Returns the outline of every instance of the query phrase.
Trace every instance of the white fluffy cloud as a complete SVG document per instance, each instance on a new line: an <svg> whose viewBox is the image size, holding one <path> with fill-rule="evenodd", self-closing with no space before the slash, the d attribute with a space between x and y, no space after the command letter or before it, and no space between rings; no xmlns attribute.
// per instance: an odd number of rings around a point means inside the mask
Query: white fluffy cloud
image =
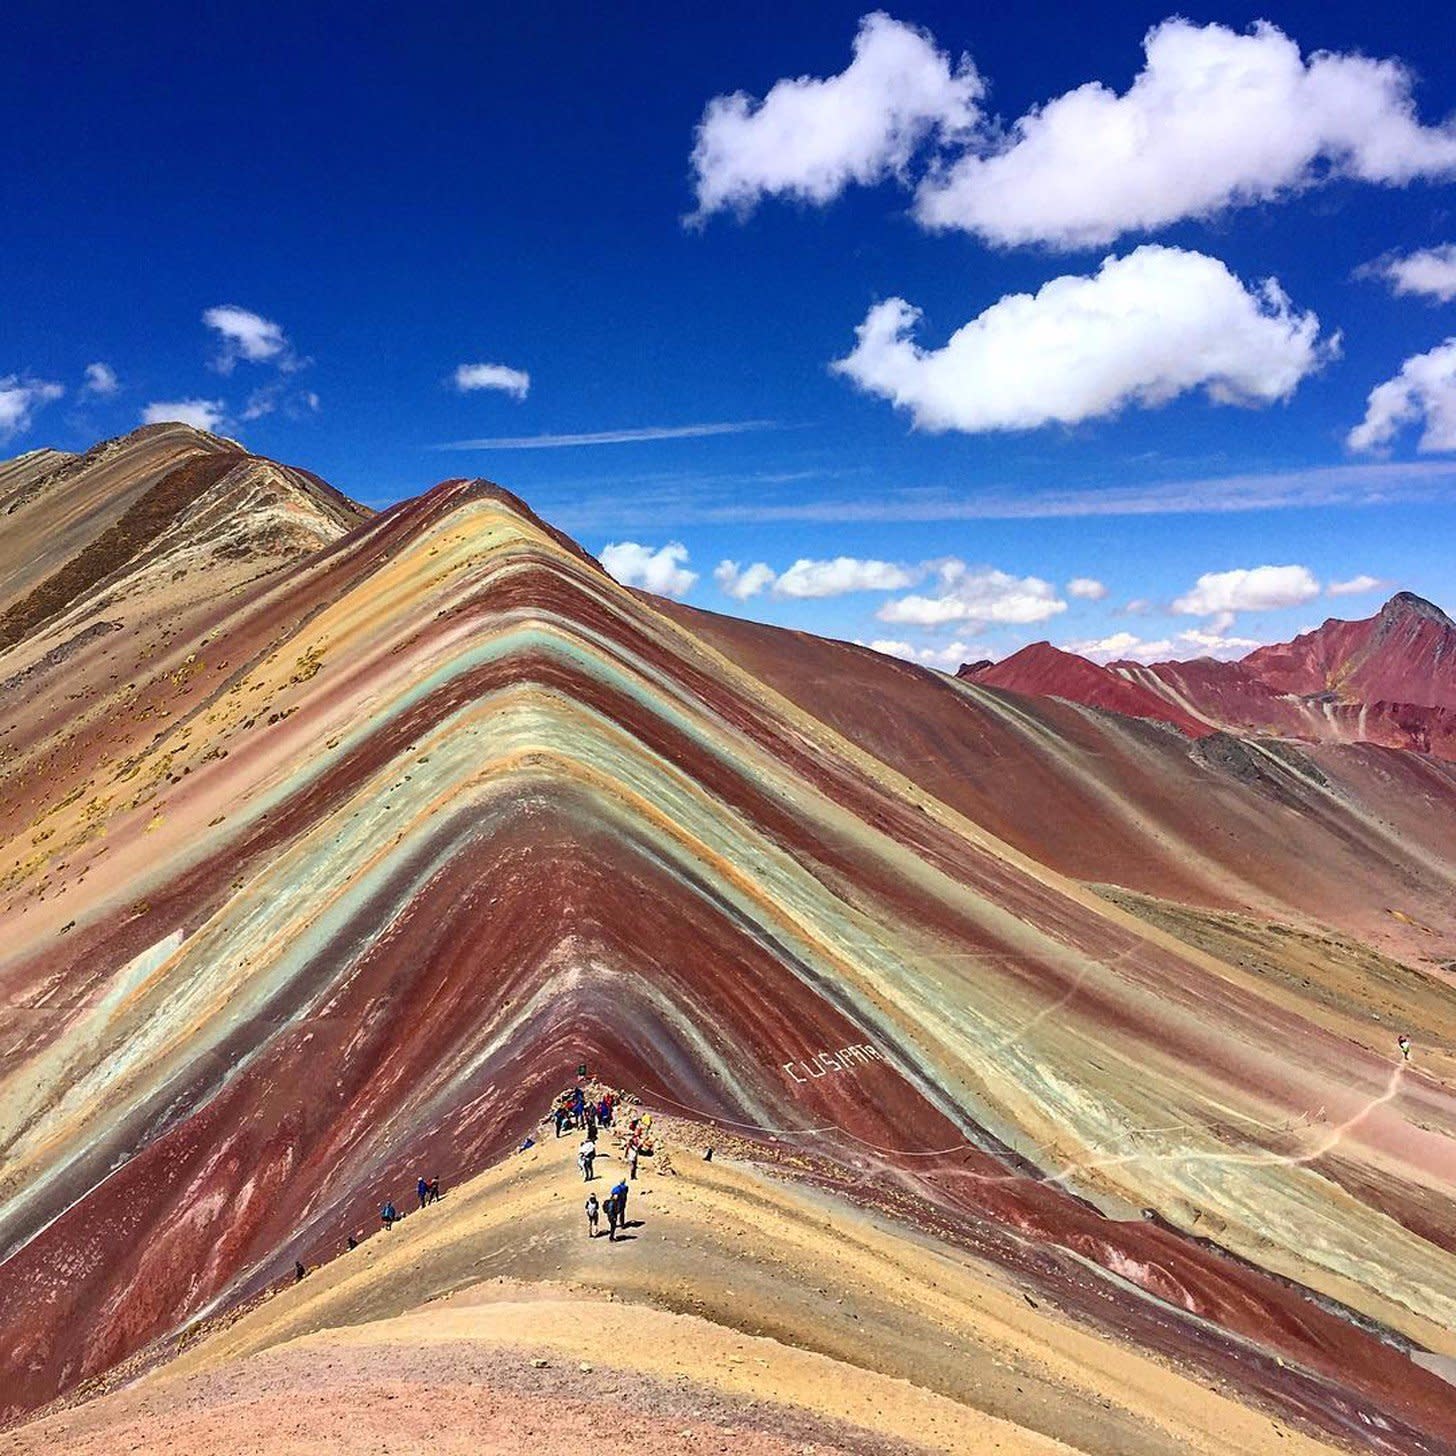
<svg viewBox="0 0 1456 1456"><path fill-rule="evenodd" d="M1120 631L1101 638L1077 640L1062 644L1062 650L1103 663L1119 660L1129 660L1147 663L1169 659L1175 650L1173 641L1170 637L1154 640L1144 639L1131 632Z"/></svg>
<svg viewBox="0 0 1456 1456"><path fill-rule="evenodd" d="M1193 627L1178 634L1177 639L1182 656L1205 656L1226 660L1240 657L1262 645L1259 640L1231 635L1223 630L1204 630Z"/></svg>
<svg viewBox="0 0 1456 1456"><path fill-rule="evenodd" d="M1389 255L1359 270L1362 275L1378 277L1387 280L1394 294L1424 296L1440 302L1456 300L1456 243L1443 245L1402 255Z"/></svg>
<svg viewBox="0 0 1456 1456"><path fill-rule="evenodd" d="M1215 404L1261 405L1284 399L1331 355L1339 341L1320 342L1317 316L1296 312L1274 279L1248 290L1219 260L1198 253L1149 244L1122 258L1108 257L1093 276L1061 276L1032 294L1007 295L961 328L939 349L925 349L912 338L920 312L898 297L875 305L858 329L855 349L830 366L865 390L907 409L921 429L973 432L1028 429L1054 422L1066 425L1113 414L1130 404L1151 408L1200 387Z"/></svg>
<svg viewBox="0 0 1456 1456"><path fill-rule="evenodd" d="M1382 579L1368 574L1360 574L1348 580L1327 583L1326 591L1329 596L1340 596L1364 594L1374 590L1383 588L1389 584Z"/></svg>
<svg viewBox="0 0 1456 1456"><path fill-rule="evenodd" d="M66 391L60 383L13 375L0 377L0 441L5 441L29 429L35 410L62 397Z"/></svg>
<svg viewBox="0 0 1456 1456"><path fill-rule="evenodd" d="M1069 596L1083 600L1096 601L1103 600L1108 594L1108 590L1104 583L1096 579L1085 577L1077 577L1067 583L1066 590Z"/></svg>
<svg viewBox="0 0 1456 1456"><path fill-rule="evenodd" d="M769 589L775 596L798 599L834 597L854 592L898 590L913 584L923 576L924 570L884 561L842 556L825 560L800 558L780 574L762 561L741 569L736 562L725 560L715 569L714 578L727 595L742 601Z"/></svg>
<svg viewBox="0 0 1456 1456"><path fill-rule="evenodd" d="M525 371L494 363L461 363L455 370L453 376L454 387L461 392L492 390L503 392L518 400L526 397L530 387L530 374Z"/></svg>
<svg viewBox="0 0 1456 1456"><path fill-rule="evenodd" d="M1347 445L1354 451L1374 451L1388 446L1406 425L1424 422L1417 448L1421 453L1456 452L1456 335L1431 350L1406 359L1395 377L1376 386L1369 394L1364 420L1347 435Z"/></svg>
<svg viewBox="0 0 1456 1456"><path fill-rule="evenodd" d="M1122 235L1283 197L1342 177L1385 186L1456 175L1456 121L1423 126L1413 97L1413 74L1399 61L1331 51L1302 56L1297 42L1267 21L1243 31L1171 18L1144 37L1144 66L1123 94L1093 80L1035 107L1009 124L989 120L980 111L985 85L968 56L953 65L928 34L876 12L861 21L852 65L832 78L781 79L760 103L740 92L711 101L697 130L693 159L699 219L726 207L746 212L765 196L782 195L822 205L852 183L876 183L892 175L908 183L917 151L930 156L916 194L916 216L925 227L963 229L1001 245L1103 246Z"/></svg>
<svg viewBox="0 0 1456 1456"><path fill-rule="evenodd" d="M204 310L203 323L219 335L222 347L212 366L222 373L230 374L239 360L251 363L271 362L285 370L296 368L302 363L295 354L281 326L253 312L235 305L220 305Z"/></svg>
<svg viewBox="0 0 1456 1456"><path fill-rule="evenodd" d="M690 553L682 543L671 542L657 548L633 542L608 543L598 557L604 568L623 585L641 587L656 594L680 599L684 597L698 579L697 573L686 568Z"/></svg>
<svg viewBox="0 0 1456 1456"><path fill-rule="evenodd" d="M882 654L949 671L953 671L965 662L978 660L987 656L977 645L958 640L939 646L916 646L900 639L876 639L858 643Z"/></svg>
<svg viewBox="0 0 1456 1456"><path fill-rule="evenodd" d="M1304 61L1296 43L1273 25L1263 21L1243 35L1223 26L1171 19L1151 29L1144 42L1145 65L1124 94L1092 81L1027 112L1000 135L983 134L981 143L921 182L916 215L926 227L965 229L997 244L1045 243L1065 247L1100 247L1126 232L1159 229L1183 218L1210 216L1229 207L1268 201L1340 176L1383 185L1456 175L1456 123L1424 127L1417 118L1410 73L1400 62L1322 51Z"/></svg>
<svg viewBox="0 0 1456 1456"><path fill-rule="evenodd" d="M841 556L828 560L799 559L777 578L773 588L776 595L797 598L823 598L861 591L883 591L901 589L914 584L920 574L914 570L886 561Z"/></svg>
<svg viewBox="0 0 1456 1456"><path fill-rule="evenodd" d="M863 18L854 42L854 58L845 71L826 79L803 77L778 81L760 103L742 91L710 100L697 130L693 158L698 221L723 208L746 213L764 196L781 195L823 205L853 182L868 184L903 173L917 149L933 135L945 141L969 130L976 120L983 84L967 57L954 65L925 32L876 12Z"/></svg>
<svg viewBox="0 0 1456 1456"><path fill-rule="evenodd" d="M776 573L765 563L759 562L743 568L734 560L722 560L713 572L714 579L725 594L739 601L747 600L771 586L776 579Z"/></svg>
<svg viewBox="0 0 1456 1456"><path fill-rule="evenodd" d="M893 599L881 607L876 615L885 622L931 627L953 622L973 622L979 624L1022 625L1043 621L1065 611L1067 606L1050 583L1032 576L1019 578L992 568L971 568L958 559L950 559L936 565L939 590L932 594L917 594Z"/></svg>
<svg viewBox="0 0 1456 1456"><path fill-rule="evenodd" d="M1230 660L1240 657L1262 644L1255 639L1227 635L1227 631L1192 628L1169 637L1145 639L1124 630L1102 638L1064 643L1062 649L1101 663L1124 661L1146 663L1202 657Z"/></svg>
<svg viewBox="0 0 1456 1456"><path fill-rule="evenodd" d="M182 423L204 431L215 432L222 426L225 414L223 401L195 398L186 400L153 402L146 405L142 412L143 424L170 422Z"/></svg>
<svg viewBox="0 0 1456 1456"><path fill-rule="evenodd" d="M1274 609L1301 604L1319 596L1320 584L1307 567L1300 565L1264 566L1201 574L1192 589L1174 601L1173 610L1186 615L1222 617L1217 626L1226 628L1235 612Z"/></svg>
<svg viewBox="0 0 1456 1456"><path fill-rule="evenodd" d="M94 396L108 396L117 392L120 386L118 377L114 369L107 363L98 361L88 364L84 371L84 392Z"/></svg>

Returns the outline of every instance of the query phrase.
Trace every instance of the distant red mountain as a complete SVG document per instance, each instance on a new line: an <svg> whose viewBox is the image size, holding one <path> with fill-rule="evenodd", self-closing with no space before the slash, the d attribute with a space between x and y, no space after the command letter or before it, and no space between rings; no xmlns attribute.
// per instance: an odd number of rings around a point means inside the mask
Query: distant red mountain
<svg viewBox="0 0 1456 1456"><path fill-rule="evenodd" d="M1055 696L1126 715L1171 723L1193 736L1204 736L1215 728L1157 693L1129 680L1118 672L1042 641L1026 647L1001 662L963 665L957 675L966 680L1031 695Z"/></svg>
<svg viewBox="0 0 1456 1456"><path fill-rule="evenodd" d="M1320 628L1297 637L1291 644L1257 648L1242 663L1273 690L1305 696L1334 692L1343 700L1399 703L1456 709L1456 625L1438 606L1404 591L1391 598L1376 616L1360 621L1327 620Z"/></svg>
<svg viewBox="0 0 1456 1456"><path fill-rule="evenodd" d="M962 668L959 675L978 684L1034 695L1058 697L1135 717L1167 722L1196 737L1218 730L1292 738L1306 741L1371 742L1456 758L1456 623L1434 604L1403 591L1390 599L1374 617L1356 621L1333 619L1288 643L1261 647L1235 663L1206 658L1146 665L1124 661L1102 666L1044 643L1033 644L999 663Z"/></svg>

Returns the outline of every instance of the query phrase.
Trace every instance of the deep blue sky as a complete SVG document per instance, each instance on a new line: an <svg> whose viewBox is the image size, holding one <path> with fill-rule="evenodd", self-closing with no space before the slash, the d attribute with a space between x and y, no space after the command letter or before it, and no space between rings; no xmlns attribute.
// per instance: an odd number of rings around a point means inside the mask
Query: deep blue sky
<svg viewBox="0 0 1456 1456"><path fill-rule="evenodd" d="M1198 512L1228 502L1224 478L1352 466L1344 441L1373 386L1456 332L1456 304L1401 297L1351 271L1380 254L1456 242L1456 185L1369 186L1346 182L1088 251L995 250L967 235L921 232L894 184L851 189L822 209L768 199L743 223L726 214L690 231L692 131L710 97L739 88L761 97L779 77L842 71L863 5L769 6L689 15L681 6L490 6L105 7L10 5L0 66L0 373L65 384L2 449L77 448L134 426L150 401L224 399L232 432L258 451L311 467L359 498L381 505L453 474L483 474L515 489L597 551L608 541L683 542L700 577L689 600L847 637L894 638L935 649L957 636L1002 652L1041 635L1065 642L1127 630L1154 639L1193 625L1190 617L1118 615L1132 597L1164 606L1206 572L1297 562L1324 583L1366 573L1456 607L1456 457L1418 453L1408 431L1388 458L1429 472L1361 477L1387 504ZM1342 358L1303 381L1290 403L1256 410L1212 406L1201 394L1079 425L991 435L916 432L906 415L828 372L873 302L897 294L925 309L924 342L935 345L995 301L1152 241L1210 254L1247 282L1276 275L1296 304L1345 337ZM773 565L842 554L911 563L946 555L1055 584L1091 575L1110 591L1041 625L928 632L875 621L884 593L730 603L710 578L721 557ZM922 3L892 8L954 55L967 50L992 87L988 106L1007 117L1092 79L1123 91L1141 66L1144 31L1173 12L1168 5L971 7ZM1456 110L1456 21L1445 7L1289 4L1179 7L1178 14L1239 28L1267 17L1303 47L1399 57L1417 71L1420 118L1432 125ZM1154 514L899 520L912 500L922 516L969 516L962 502L992 496L1012 513L1050 492L1075 495L1201 481ZM279 323L306 366L287 376L248 362L219 376L202 311L231 302ZM437 451L446 440L766 420L776 427L714 437L542 450ZM1234 634L1276 637L1332 614L1366 615L1382 592L1240 615ZM494 361L530 371L527 398L447 388L456 365ZM295 403L250 422L239 418L250 391L269 384ZM106 398L82 395L82 369L100 359L115 369L121 388ZM1346 490L1350 476L1312 474L1304 490ZM811 502L810 519L771 519Z"/></svg>

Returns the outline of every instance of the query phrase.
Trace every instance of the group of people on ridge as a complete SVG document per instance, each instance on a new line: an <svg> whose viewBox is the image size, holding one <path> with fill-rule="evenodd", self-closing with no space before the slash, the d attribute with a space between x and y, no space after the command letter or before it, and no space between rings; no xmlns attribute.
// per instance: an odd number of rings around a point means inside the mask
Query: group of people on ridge
<svg viewBox="0 0 1456 1456"><path fill-rule="evenodd" d="M566 1130L583 1129L589 1141L594 1141L598 1124L603 1128L613 1126L618 1095L609 1089L589 1099L584 1088L579 1084L559 1096L555 1103L551 1115L558 1139Z"/></svg>
<svg viewBox="0 0 1456 1456"><path fill-rule="evenodd" d="M585 1182L595 1182L596 1137L598 1128L616 1127L621 1097L609 1088L589 1095L580 1082L557 1097L550 1114L558 1139L566 1130L581 1129L584 1135L576 1157ZM594 1191L588 1193L585 1204L589 1238L596 1238L600 1231L600 1218L606 1217L609 1241L616 1241L618 1230L627 1228L626 1212L631 1182L636 1180L640 1155L653 1155L652 1114L642 1113L631 1117L626 1130L624 1156L626 1173L600 1201ZM441 1200L440 1175L419 1176L416 1183L418 1209ZM391 1197L380 1206L380 1220L386 1232L404 1217ZM364 1236L362 1229L349 1234L345 1245L350 1251L358 1247ZM295 1259L294 1280L301 1281L309 1271L302 1262ZM530 1147L534 1140L527 1138L522 1148Z"/></svg>
<svg viewBox="0 0 1456 1456"><path fill-rule="evenodd" d="M585 1183L596 1181L595 1162L597 1154L597 1129L617 1126L621 1099L610 1089L591 1094L579 1083L561 1094L554 1102L550 1115L558 1139L567 1130L580 1129L584 1136L577 1153L577 1163ZM601 1217L606 1216L609 1241L616 1241L618 1228L626 1228L626 1212L631 1180L636 1180L639 1156L652 1154L651 1114L632 1115L625 1134L625 1153L626 1175L600 1201L595 1191L588 1193L585 1206L589 1238L598 1236Z"/></svg>

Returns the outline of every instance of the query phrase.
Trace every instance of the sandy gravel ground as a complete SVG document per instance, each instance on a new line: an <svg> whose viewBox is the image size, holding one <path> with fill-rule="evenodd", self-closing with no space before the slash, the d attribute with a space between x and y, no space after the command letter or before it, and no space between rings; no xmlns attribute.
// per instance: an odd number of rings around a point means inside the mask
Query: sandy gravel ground
<svg viewBox="0 0 1456 1456"><path fill-rule="evenodd" d="M687 1379L659 1380L586 1361L553 1359L495 1343L431 1339L412 1347L381 1334L352 1345L328 1340L271 1352L216 1371L129 1390L0 1437L0 1450L12 1456L61 1452L82 1456L375 1456L424 1450L445 1453L520 1453L525 1445L531 1456L579 1456L610 1447L655 1456L692 1456L729 1451L747 1456L829 1456L910 1456L923 1448L841 1425L779 1403L728 1395ZM993 1440L970 1449L1013 1453L1062 1449Z"/></svg>
<svg viewBox="0 0 1456 1456"><path fill-rule="evenodd" d="M541 1453L599 1442L625 1420L635 1450L833 1451L1086 1452L1101 1456L1237 1456L1269 1450L1299 1456L1330 1449L1198 1378L1089 1332L1008 1284L1003 1274L886 1219L723 1156L703 1162L694 1125L659 1119L677 1150L668 1169L646 1160L632 1195L628 1239L587 1238L573 1137L543 1141L279 1292L226 1327L197 1340L137 1386L0 1437L0 1451L227 1451L379 1452L411 1447L421 1429L436 1429L439 1450L496 1450L525 1436ZM604 1142L596 1188L602 1193L623 1171Z"/></svg>

